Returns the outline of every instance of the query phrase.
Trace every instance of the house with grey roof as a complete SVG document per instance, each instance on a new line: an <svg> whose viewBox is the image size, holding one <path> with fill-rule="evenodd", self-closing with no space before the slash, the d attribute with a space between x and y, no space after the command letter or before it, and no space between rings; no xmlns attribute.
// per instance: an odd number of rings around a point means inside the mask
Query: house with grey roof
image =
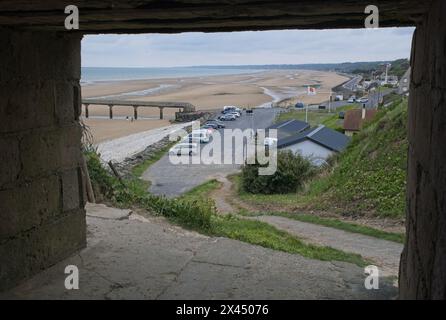
<svg viewBox="0 0 446 320"><path fill-rule="evenodd" d="M305 130L310 128L310 125L306 122L298 120L293 119L291 120L284 121L277 123L276 123L267 128L266 129L267 136L269 136L269 130L274 129L278 130L277 131L277 138L280 139L285 138L289 136L295 135Z"/></svg>
<svg viewBox="0 0 446 320"><path fill-rule="evenodd" d="M286 150L290 150L294 153L298 153L304 157L309 159L313 164L319 166L326 163L327 159L334 154L343 151L347 146L351 138L335 130L328 128L323 125L318 125L320 126L305 129L297 134L287 136L278 139L277 145L278 149Z"/></svg>
<svg viewBox="0 0 446 320"><path fill-rule="evenodd" d="M410 67L402 77L399 84L398 93L401 95L406 94L404 95L408 95L410 86L410 79L411 73L411 69Z"/></svg>

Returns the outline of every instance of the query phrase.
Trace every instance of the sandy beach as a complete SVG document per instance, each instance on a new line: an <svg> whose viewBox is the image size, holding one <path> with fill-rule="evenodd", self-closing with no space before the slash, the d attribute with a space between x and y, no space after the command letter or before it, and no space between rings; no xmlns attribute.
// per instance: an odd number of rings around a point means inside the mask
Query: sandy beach
<svg viewBox="0 0 446 320"><path fill-rule="evenodd" d="M97 82L82 86L82 98L103 98L119 100L183 102L188 102L196 106L196 110L214 110L219 109L226 105L234 105L245 107L270 106L272 102L278 102L284 99L291 98L307 103L319 103L327 100L330 89L344 82L348 79L335 73L303 70L281 70L277 71L268 71L244 74L179 78ZM115 107L113 112L116 119L108 120L108 107L90 105L89 110L90 118L83 121L91 128L95 142L101 142L140 132L162 127L169 125L169 120L174 118L175 109L164 109L165 120L159 120L159 108L138 108L139 120L131 122L124 119L133 116L133 107ZM306 85L319 85L318 94L314 96L307 96Z"/></svg>

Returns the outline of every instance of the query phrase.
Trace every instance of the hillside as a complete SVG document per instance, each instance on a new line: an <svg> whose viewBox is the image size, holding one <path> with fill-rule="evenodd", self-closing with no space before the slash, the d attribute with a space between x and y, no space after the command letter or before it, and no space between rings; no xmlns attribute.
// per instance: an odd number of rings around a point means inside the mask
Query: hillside
<svg viewBox="0 0 446 320"><path fill-rule="evenodd" d="M382 61L360 62L329 63L303 64L283 64L279 65L275 64L271 65L240 65L204 66L221 69L230 69L234 67L244 69L278 70L282 69L286 70L293 69L323 71L333 71L347 73L369 73L380 68L380 65L387 63L391 63L392 67L390 71L390 74L395 71L399 77L401 73L402 76L409 66L409 62L408 59L400 59L393 61ZM400 69L405 69L402 74ZM204 67L202 66L194 66L197 67Z"/></svg>
<svg viewBox="0 0 446 320"><path fill-rule="evenodd" d="M398 218L403 217L405 208L405 192L408 142L407 141L407 101L395 103L387 109L380 111L375 119L364 128L353 140L345 152L335 159L335 166L321 176L313 180L309 185L307 193L310 199L318 199L318 205L327 209L332 207L344 214L358 215L370 214L381 217L387 217Z"/></svg>

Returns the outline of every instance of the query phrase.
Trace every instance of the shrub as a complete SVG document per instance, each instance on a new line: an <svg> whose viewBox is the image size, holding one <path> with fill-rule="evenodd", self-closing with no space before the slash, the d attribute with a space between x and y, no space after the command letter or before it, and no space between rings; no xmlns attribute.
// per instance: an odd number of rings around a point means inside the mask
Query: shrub
<svg viewBox="0 0 446 320"><path fill-rule="evenodd" d="M85 152L88 168L90 176L94 189L101 192L101 195L118 207L131 207L135 206L144 208L173 220L176 222L189 227L204 230L209 230L211 225L211 216L217 212L212 201L208 200L169 199L165 197L150 194L147 190L148 186L147 183L137 178L129 179L125 179L121 182L115 177L110 174L103 166L98 155L95 151Z"/></svg>
<svg viewBox="0 0 446 320"><path fill-rule="evenodd" d="M258 170L261 165L256 162L255 164L245 164L242 168L242 187L246 192L267 194L279 194L296 192L302 187L304 182L313 174L315 170L310 161L297 154L292 153L292 152L288 150L286 151L279 151L277 155L277 171L272 175L259 175Z"/></svg>
<svg viewBox="0 0 446 320"><path fill-rule="evenodd" d="M98 154L94 150L90 150L85 152L84 153L86 159L88 170L90 177L92 185L96 193L100 192L101 196L103 196L107 198L111 198L113 193L113 187L115 183L114 177L109 174L102 164ZM98 194L95 195L98 196Z"/></svg>

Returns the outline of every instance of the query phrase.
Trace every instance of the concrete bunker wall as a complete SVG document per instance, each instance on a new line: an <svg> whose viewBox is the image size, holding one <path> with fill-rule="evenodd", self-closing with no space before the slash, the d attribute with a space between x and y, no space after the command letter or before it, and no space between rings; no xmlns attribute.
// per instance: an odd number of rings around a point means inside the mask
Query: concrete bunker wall
<svg viewBox="0 0 446 320"><path fill-rule="evenodd" d="M446 14L446 1L435 0L427 16L417 27L413 40L411 61L412 69L409 104L409 136L407 208L406 225L407 232L405 248L402 257L400 269L400 298L413 299L446 299L446 142L446 24L444 18Z"/></svg>
<svg viewBox="0 0 446 320"><path fill-rule="evenodd" d="M60 260L85 246L85 199L82 174L80 168L80 128L77 120L80 113L80 36L62 31L60 34L50 31L30 33L4 29L0 31L0 59L3 63L0 72L0 289L10 286ZM446 22L446 3L441 0L430 1L407 1L406 7L425 6L430 8L429 13L419 20L412 55L413 80L411 84L409 120L409 151L407 229L407 240L401 263L400 292L402 298L446 298L446 171ZM196 30L224 31L227 20L223 19L210 27L197 25ZM297 27L298 18L293 18L291 22L277 20L274 28ZM229 30L254 29L258 21L233 25ZM334 19L330 24L310 24L317 27L344 26ZM109 20L103 30L116 30L115 21ZM193 27L189 24L185 27L179 22L176 26L180 32ZM263 28L271 27L271 20L262 18ZM149 27L152 20L146 20L148 25L138 22L139 29ZM162 21L155 31L163 31L167 23ZM395 25L396 21L390 20L389 25ZM403 17L410 16L401 10ZM129 21L128 30L133 30ZM311 4L312 8L321 8Z"/></svg>
<svg viewBox="0 0 446 320"><path fill-rule="evenodd" d="M86 245L85 200L82 173L80 168L81 152L81 130L78 120L80 113L80 36L70 36L49 32L13 32L9 30L0 30L0 60L2 65L0 69L0 246L0 289L8 287L72 254Z"/></svg>

